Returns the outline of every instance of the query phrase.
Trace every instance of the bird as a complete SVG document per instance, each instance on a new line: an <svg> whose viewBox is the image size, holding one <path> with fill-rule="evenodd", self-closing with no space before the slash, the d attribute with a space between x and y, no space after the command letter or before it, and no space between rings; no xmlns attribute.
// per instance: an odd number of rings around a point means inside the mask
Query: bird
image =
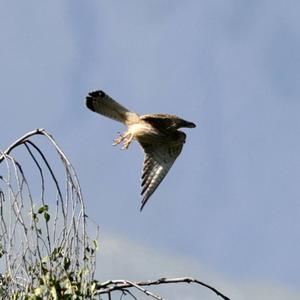
<svg viewBox="0 0 300 300"><path fill-rule="evenodd" d="M123 142L122 149L127 149L133 140L137 140L144 152L144 160L141 181L141 194L142 198L140 210L141 211L151 196L165 177L181 152L186 139L186 134L178 129L183 127L190 128L197 127L194 123L185 120L175 115L165 114L152 114L140 115L131 111L120 104L103 91L98 90L88 93L86 100L86 106L92 111L114 120L122 123L127 126L127 131L120 135L114 140L113 145L117 145Z"/></svg>

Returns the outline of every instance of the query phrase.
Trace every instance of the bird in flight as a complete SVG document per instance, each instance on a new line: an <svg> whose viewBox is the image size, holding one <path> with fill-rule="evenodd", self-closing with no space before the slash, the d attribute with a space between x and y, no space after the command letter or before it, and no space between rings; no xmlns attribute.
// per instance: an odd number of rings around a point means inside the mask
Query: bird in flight
<svg viewBox="0 0 300 300"><path fill-rule="evenodd" d="M144 161L141 186L142 190L141 194L143 197L140 210L142 210L148 200L153 193L167 174L173 164L181 151L186 138L186 134L178 129L183 127L193 128L197 126L193 123L180 118L174 115L164 114L154 114L140 115L129 110L115 101L103 91L94 91L89 93L86 99L86 105L89 109L102 115L127 125L127 131L115 139L113 145L123 143L122 149L128 149L131 142L135 139L140 144L143 149L145 154Z"/></svg>

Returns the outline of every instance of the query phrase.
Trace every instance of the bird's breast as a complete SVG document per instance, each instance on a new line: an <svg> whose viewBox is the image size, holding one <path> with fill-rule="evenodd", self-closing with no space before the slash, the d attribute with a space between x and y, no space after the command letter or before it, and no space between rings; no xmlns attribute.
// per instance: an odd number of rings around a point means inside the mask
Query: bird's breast
<svg viewBox="0 0 300 300"><path fill-rule="evenodd" d="M158 135L159 133L154 127L149 124L145 122L141 122L139 123L133 124L128 127L128 131L134 135L136 137L151 135Z"/></svg>

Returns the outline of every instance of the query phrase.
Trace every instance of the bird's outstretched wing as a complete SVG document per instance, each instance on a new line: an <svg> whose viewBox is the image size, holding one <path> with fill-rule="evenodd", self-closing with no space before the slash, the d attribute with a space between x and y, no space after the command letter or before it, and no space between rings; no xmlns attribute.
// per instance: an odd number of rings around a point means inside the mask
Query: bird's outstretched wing
<svg viewBox="0 0 300 300"><path fill-rule="evenodd" d="M170 169L181 151L183 146L184 141L180 142L176 141L176 142L170 141L172 142L164 143L150 144L140 143L145 152L144 164L143 168L142 181L142 190L141 195L143 196L142 203L140 210L142 210L148 200L153 193L167 174Z"/></svg>
<svg viewBox="0 0 300 300"><path fill-rule="evenodd" d="M86 106L91 110L107 117L125 124L131 124L135 123L139 121L139 116L135 113L130 111L111 98L111 97L102 91L94 91L89 93L89 94L86 98Z"/></svg>

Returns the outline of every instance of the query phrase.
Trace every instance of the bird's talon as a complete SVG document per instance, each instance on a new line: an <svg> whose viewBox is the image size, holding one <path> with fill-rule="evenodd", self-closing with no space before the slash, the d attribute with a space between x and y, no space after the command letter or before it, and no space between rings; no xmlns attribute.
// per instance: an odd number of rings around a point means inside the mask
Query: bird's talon
<svg viewBox="0 0 300 300"><path fill-rule="evenodd" d="M124 136L120 134L118 138L117 136L116 140L115 138L112 145L115 146L119 144L124 140L125 136Z"/></svg>
<svg viewBox="0 0 300 300"><path fill-rule="evenodd" d="M127 150L131 142L131 139L127 140L123 143L123 145L121 149L126 150Z"/></svg>

